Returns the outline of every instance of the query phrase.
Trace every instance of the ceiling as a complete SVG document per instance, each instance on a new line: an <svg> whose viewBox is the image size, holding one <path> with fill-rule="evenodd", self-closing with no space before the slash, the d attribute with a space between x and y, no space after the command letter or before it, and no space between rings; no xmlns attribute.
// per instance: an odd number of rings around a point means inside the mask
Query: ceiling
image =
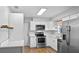
<svg viewBox="0 0 79 59"><path fill-rule="evenodd" d="M24 13L25 18L26 17L54 17L63 12L69 9L71 7L67 6L9 6L11 12L16 13ZM46 8L47 10L45 13L39 16L37 14L37 12L42 8Z"/></svg>

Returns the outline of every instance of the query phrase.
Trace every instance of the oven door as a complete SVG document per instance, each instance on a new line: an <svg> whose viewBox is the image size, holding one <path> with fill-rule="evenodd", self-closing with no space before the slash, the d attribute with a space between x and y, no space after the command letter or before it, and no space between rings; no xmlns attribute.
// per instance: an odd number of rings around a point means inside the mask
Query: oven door
<svg viewBox="0 0 79 59"><path fill-rule="evenodd" d="M38 38L37 41L37 48L42 48L46 47L46 42L45 38Z"/></svg>
<svg viewBox="0 0 79 59"><path fill-rule="evenodd" d="M38 38L38 43L45 43L45 38Z"/></svg>

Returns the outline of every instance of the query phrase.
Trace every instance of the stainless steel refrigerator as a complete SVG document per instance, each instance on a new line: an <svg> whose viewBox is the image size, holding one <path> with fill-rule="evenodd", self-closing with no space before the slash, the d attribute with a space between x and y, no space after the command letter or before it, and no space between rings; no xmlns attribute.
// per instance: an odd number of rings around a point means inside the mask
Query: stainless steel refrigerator
<svg viewBox="0 0 79 59"><path fill-rule="evenodd" d="M62 31L63 34L62 47L59 48L62 48L61 52L64 53L79 53L79 18L76 19L72 19L74 20L65 21L63 24Z"/></svg>

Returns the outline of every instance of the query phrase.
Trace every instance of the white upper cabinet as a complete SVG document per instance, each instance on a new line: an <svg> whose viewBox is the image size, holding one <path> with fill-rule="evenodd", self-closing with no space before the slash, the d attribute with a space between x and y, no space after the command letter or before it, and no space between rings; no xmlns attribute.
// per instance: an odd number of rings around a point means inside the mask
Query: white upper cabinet
<svg viewBox="0 0 79 59"><path fill-rule="evenodd" d="M48 21L44 22L46 21L32 21L30 22L31 26L30 24L30 30L36 30L36 25L45 25L45 30L54 30L55 26L54 28L54 23L50 21L46 22Z"/></svg>

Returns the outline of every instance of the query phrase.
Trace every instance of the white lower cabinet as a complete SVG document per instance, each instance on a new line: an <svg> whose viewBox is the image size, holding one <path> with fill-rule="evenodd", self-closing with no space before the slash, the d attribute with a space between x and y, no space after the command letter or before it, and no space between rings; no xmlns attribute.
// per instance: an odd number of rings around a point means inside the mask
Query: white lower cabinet
<svg viewBox="0 0 79 59"><path fill-rule="evenodd" d="M30 37L30 47L36 47L36 38L34 37Z"/></svg>
<svg viewBox="0 0 79 59"><path fill-rule="evenodd" d="M46 39L46 46L49 46L54 49L57 50L57 39L55 37L51 36L47 36Z"/></svg>

